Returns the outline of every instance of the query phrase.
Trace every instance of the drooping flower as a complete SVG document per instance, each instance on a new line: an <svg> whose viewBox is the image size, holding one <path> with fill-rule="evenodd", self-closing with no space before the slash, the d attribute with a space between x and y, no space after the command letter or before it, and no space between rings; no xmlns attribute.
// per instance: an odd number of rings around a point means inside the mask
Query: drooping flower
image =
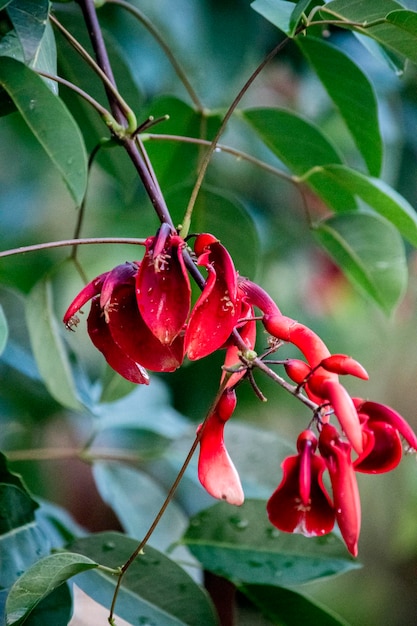
<svg viewBox="0 0 417 626"><path fill-rule="evenodd" d="M357 556L361 521L361 513L359 493L354 469L351 458L351 448L350 444L342 440L336 428L330 424L323 424L319 439L319 448L321 455L325 459L331 482L336 520L347 547L353 556Z"/></svg>
<svg viewBox="0 0 417 626"><path fill-rule="evenodd" d="M183 256L183 250L186 244L180 236L171 234L170 226L164 223L160 228L157 235L146 240L146 251L138 271L136 281L136 293L137 303L142 319L153 334L162 344L171 345L183 329L189 314L190 308L191 288Z"/></svg>
<svg viewBox="0 0 417 626"><path fill-rule="evenodd" d="M127 379L139 384L148 383L149 378L144 368L156 371L174 371L183 361L183 337L179 337L169 345L162 344L151 332L141 317L136 301L135 286L139 263L125 263L95 278L74 299L64 316L64 323L70 328L78 323L77 313L89 300L93 299L90 313L87 322L87 330L93 343L103 354L110 366Z"/></svg>
<svg viewBox="0 0 417 626"><path fill-rule="evenodd" d="M403 449L401 438L402 436L410 447L417 451L417 438L411 427L401 415L388 406L378 403L355 398L354 402L356 406L364 435L364 448L362 453L354 462L355 471L370 473L382 473L394 469L399 463L402 457Z"/></svg>
<svg viewBox="0 0 417 626"><path fill-rule="evenodd" d="M214 497L228 502L235 505L241 505L244 500L244 496L239 476L235 467L227 451L224 441L224 428L227 421L232 415L236 405L236 395L234 390L226 389L221 396L216 406L203 425L198 426L201 432L198 466L198 476L201 483L208 493Z"/></svg>
<svg viewBox="0 0 417 626"><path fill-rule="evenodd" d="M231 257L227 250L216 238L209 234L201 234L196 238L194 249L198 259L198 264L206 268L208 273L205 285L192 311L187 327L185 338L185 350L190 360L196 360L204 357L218 349L226 342L238 321L240 316L240 304L237 283L238 276Z"/></svg>
<svg viewBox="0 0 417 626"><path fill-rule="evenodd" d="M287 532L300 533L306 536L319 536L329 533L334 526L335 514L332 502L323 483L323 474L326 468L326 464L322 457L316 454L317 439L311 430L305 430L298 437L297 443L298 455L288 457L282 462L283 476L282 481L268 501L267 510L271 523L280 530Z"/></svg>

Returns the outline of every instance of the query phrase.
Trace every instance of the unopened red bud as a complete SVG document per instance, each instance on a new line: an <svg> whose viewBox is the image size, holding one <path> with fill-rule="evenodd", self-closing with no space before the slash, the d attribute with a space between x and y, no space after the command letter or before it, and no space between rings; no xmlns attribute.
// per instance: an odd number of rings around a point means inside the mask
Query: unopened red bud
<svg viewBox="0 0 417 626"><path fill-rule="evenodd" d="M311 371L311 369L309 365L303 361L298 359L289 359L284 365L285 370L287 374L292 381L299 385L303 383L308 377Z"/></svg>
<svg viewBox="0 0 417 626"><path fill-rule="evenodd" d="M366 371L361 364L354 359L346 355L340 354L334 354L322 360L320 364L323 368L330 372L342 375L352 375L367 381L369 377Z"/></svg>
<svg viewBox="0 0 417 626"><path fill-rule="evenodd" d="M226 389L221 396L216 406L215 410L220 419L226 421L230 418L234 411L237 403L236 392L232 389Z"/></svg>

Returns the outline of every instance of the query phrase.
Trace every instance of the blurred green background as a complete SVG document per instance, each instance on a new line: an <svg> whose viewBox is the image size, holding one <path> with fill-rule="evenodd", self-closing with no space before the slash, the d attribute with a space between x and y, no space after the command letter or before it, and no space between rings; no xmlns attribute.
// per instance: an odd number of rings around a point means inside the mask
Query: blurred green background
<svg viewBox="0 0 417 626"><path fill-rule="evenodd" d="M301 198L291 185L227 154L215 154L197 207L194 230L210 227L232 253L237 268L269 290L283 312L312 327L334 352L348 353L362 363L370 375L369 383L348 381L349 392L393 406L417 429L416 399L417 355L417 256L409 250L410 281L406 295L392 319L387 319L375 306L357 294L317 246L306 219ZM363 513L359 558L364 567L337 578L305 587L305 591L331 607L356 626L407 626L417 622L417 473L414 457L406 456L401 466L389 475L359 476ZM73 296L81 289L82 281L64 249L16 256L0 260L1 301L9 320L11 343L0 364L0 446L3 451L75 445L84 439L84 421L69 415L51 398L38 379L27 352L19 354L18 346L30 352L21 300L47 271L53 277L56 315L60 319ZM243 0L146 0L136 3L156 25L184 67L204 107L211 109L213 125L266 52L276 43L280 35ZM15 114L0 118L0 203L1 249L5 249L73 237L78 215L67 190L19 117ZM118 8L109 6L99 11L114 58L128 58L128 68L118 65L117 83L140 119L169 112L171 120L155 128L155 132L178 132L185 105L171 98L179 98L192 105L162 51L142 26ZM357 46L352 35L335 33L336 40L369 75L378 96L381 127L385 144L384 178L416 207L417 132L417 73L411 66L399 77ZM131 166L126 162L120 148L114 148L107 161L102 154L92 168L81 236L144 237L154 234L158 222ZM319 84L303 62L296 47L291 44L263 71L240 106L263 105L283 106L299 112L324 129L354 165L356 154L342 123ZM73 460L15 463L34 493L64 505L93 530L118 523L99 502L88 468ZM292 398L258 374L257 380L269 403L262 405L245 382L238 391L237 419L276 432L292 444L309 421L309 413ZM201 362L188 364L172 375L160 376L171 391L173 406L195 424L200 423L218 386L221 356L215 355ZM171 143L150 142L150 155L165 162L158 173L176 222L181 220L195 174L197 150L191 149L189 161L177 159ZM89 279L138 254L132 246L82 246L77 258ZM103 361L86 340L81 324L75 335L67 337L93 379L103 376ZM236 119L221 141L275 162ZM89 150L106 130L86 117L85 107L65 89L60 90L84 130ZM74 32L82 31L77 9L71 3L57 6L57 15ZM84 76L83 63L68 49L59 58L60 72ZM83 518L80 503L80 482L97 504L97 515ZM183 124L183 133L196 129ZM91 81L89 70L85 70L85 82ZM267 478L278 484L281 476Z"/></svg>

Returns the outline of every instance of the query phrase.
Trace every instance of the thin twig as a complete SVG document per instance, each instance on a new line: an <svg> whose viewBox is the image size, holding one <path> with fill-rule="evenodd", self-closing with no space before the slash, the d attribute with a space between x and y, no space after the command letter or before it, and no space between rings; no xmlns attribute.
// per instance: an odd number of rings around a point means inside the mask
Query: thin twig
<svg viewBox="0 0 417 626"><path fill-rule="evenodd" d="M145 245L145 239L141 238L106 237L108 238L88 238L72 239L57 241L35 244L28 246L24 246L3 251L0 251L0 258L5 258L5 257L39 251L47 249L71 246L103 244L140 245Z"/></svg>

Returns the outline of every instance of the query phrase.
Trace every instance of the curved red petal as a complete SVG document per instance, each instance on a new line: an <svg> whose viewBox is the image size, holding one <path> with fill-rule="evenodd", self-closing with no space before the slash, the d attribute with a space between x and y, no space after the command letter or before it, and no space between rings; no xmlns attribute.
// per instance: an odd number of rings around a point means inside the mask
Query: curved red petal
<svg viewBox="0 0 417 626"><path fill-rule="evenodd" d="M183 358L183 338L180 336L175 339L171 345L164 345L153 335L143 320L138 309L135 294L134 286L123 285L113 291L108 312L108 316L110 332L113 339L125 354L148 369L159 372L168 372L173 371L181 365Z"/></svg>
<svg viewBox="0 0 417 626"><path fill-rule="evenodd" d="M321 454L325 458L331 481L336 519L346 546L353 556L357 556L361 521L361 512L359 492L354 469L351 459L351 446L341 440L335 427L330 424L323 424L319 439L319 449Z"/></svg>
<svg viewBox="0 0 417 626"><path fill-rule="evenodd" d="M355 460L353 464L356 471L367 473L382 473L390 471L396 467L400 462L402 457L402 445L400 437L397 430L389 424L382 422L377 422L373 421L367 423L364 428L365 437L367 436L371 445L365 445L364 452Z"/></svg>
<svg viewBox="0 0 417 626"><path fill-rule="evenodd" d="M408 423L400 414L390 407L373 401L366 401L360 402L359 398L354 400L358 411L368 416L370 421L385 422L393 426L406 441L411 448L417 450L417 437L410 425Z"/></svg>
<svg viewBox="0 0 417 626"><path fill-rule="evenodd" d="M64 315L63 320L64 324L69 328L77 324L79 321L75 314L90 300L101 291L102 286L109 272L105 272L94 279L86 285L72 301Z"/></svg>
<svg viewBox="0 0 417 626"><path fill-rule="evenodd" d="M136 284L136 297L139 310L144 321L152 333L161 343L170 345L182 330L189 314L191 297L191 288L182 253L184 242L179 236L171 236L162 253L155 257L151 246L148 247L139 269Z"/></svg>
<svg viewBox="0 0 417 626"><path fill-rule="evenodd" d="M323 395L331 404L343 430L356 452L360 455L363 450L362 429L356 409L351 397L343 386L335 380L324 380L321 386L321 390Z"/></svg>
<svg viewBox="0 0 417 626"><path fill-rule="evenodd" d="M214 497L220 499L225 500L231 504L240 505L244 502L244 496L239 476L235 467L229 456L224 443L223 435L225 422L214 413L206 421L201 437L198 465L198 476L201 483L208 493Z"/></svg>
<svg viewBox="0 0 417 626"><path fill-rule="evenodd" d="M204 357L218 349L223 345L230 335L238 321L241 309L237 291L237 274L232 260L226 249L219 242L210 243L210 252L202 255L200 259L207 266L208 276L205 286L193 309L188 325L185 338L185 347L189 360L196 360Z"/></svg>
<svg viewBox="0 0 417 626"><path fill-rule="evenodd" d="M142 384L149 384L149 377L144 367L127 356L114 341L111 335L99 303L98 295L92 302L90 312L87 321L87 327L89 335L94 345L103 355L110 366L122 376L133 383Z"/></svg>

